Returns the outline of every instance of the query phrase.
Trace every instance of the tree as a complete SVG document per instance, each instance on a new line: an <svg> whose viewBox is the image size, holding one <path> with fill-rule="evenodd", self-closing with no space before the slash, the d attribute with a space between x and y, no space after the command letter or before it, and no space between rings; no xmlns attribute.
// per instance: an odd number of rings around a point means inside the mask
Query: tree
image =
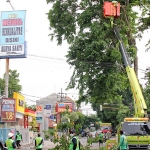
<svg viewBox="0 0 150 150"><path fill-rule="evenodd" d="M36 111L36 105L33 105L29 106L26 101L25 103L25 108L29 108L31 110Z"/></svg>
<svg viewBox="0 0 150 150"><path fill-rule="evenodd" d="M147 106L148 110L148 114L150 114L150 100L149 102L150 96L150 68L148 68L145 73L145 77L146 83L145 85L147 86L143 89L144 96Z"/></svg>
<svg viewBox="0 0 150 150"><path fill-rule="evenodd" d="M8 97L11 97L9 98L13 97L13 92L21 92L22 88L22 86L18 83L20 82L19 77L19 73L17 73L17 70L9 70L9 80L8 93ZM3 91L4 91L5 87L5 73L3 77L4 78L0 78L0 90Z"/></svg>
<svg viewBox="0 0 150 150"><path fill-rule="evenodd" d="M47 3L52 3L53 5L51 9L48 14L48 18L50 22L50 28L52 32L50 35L52 41L54 37L58 41L58 45L62 44L63 40L66 40L70 46L67 56L68 60L66 61L72 66L74 66L74 71L69 84L67 88L78 88L80 95L79 102L86 101L91 102L94 110L99 111L99 105L105 102L112 103L122 103L123 96L122 93L126 92L126 90L130 89L129 81L128 81L121 54L119 51L119 45L117 40L114 35L113 31L110 25L110 20L103 17L103 0L83 0L79 2L78 0L47 0ZM137 13L133 11L132 7L140 5L140 1L138 0L126 1L118 0L121 4L121 16L115 20L115 24L119 27L121 36L129 54L132 65L137 52L135 38L138 34L139 29L137 27L136 21L138 18ZM114 116L118 112L114 112Z"/></svg>

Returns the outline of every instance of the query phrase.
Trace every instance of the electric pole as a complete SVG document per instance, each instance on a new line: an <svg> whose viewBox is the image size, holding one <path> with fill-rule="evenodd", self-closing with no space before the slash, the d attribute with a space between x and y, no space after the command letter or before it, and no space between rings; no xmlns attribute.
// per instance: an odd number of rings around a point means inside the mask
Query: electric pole
<svg viewBox="0 0 150 150"><path fill-rule="evenodd" d="M64 101L63 100L64 95L63 97L64 93L65 95L67 94L62 92L62 87L61 89L61 93L59 93L61 97L60 102Z"/></svg>

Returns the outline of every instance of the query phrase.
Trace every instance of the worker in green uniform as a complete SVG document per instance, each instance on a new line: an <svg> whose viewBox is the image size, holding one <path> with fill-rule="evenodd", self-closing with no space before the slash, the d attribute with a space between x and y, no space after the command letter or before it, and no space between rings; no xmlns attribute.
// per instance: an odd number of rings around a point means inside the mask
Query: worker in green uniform
<svg viewBox="0 0 150 150"><path fill-rule="evenodd" d="M19 150L21 148L21 144L20 143L22 139L22 135L18 130L15 138L17 147Z"/></svg>
<svg viewBox="0 0 150 150"><path fill-rule="evenodd" d="M76 134L75 130L72 130L71 137L72 137L70 141L70 143L69 150L80 150L80 142L77 136L76 135Z"/></svg>
<svg viewBox="0 0 150 150"><path fill-rule="evenodd" d="M123 130L120 130L120 141L118 146L118 150L127 150L128 149L127 140L126 136L123 134Z"/></svg>
<svg viewBox="0 0 150 150"><path fill-rule="evenodd" d="M5 148L6 146L8 150L15 150L16 146L14 140L12 140L13 136L13 133L10 132L8 135L8 138L5 143Z"/></svg>
<svg viewBox="0 0 150 150"><path fill-rule="evenodd" d="M40 133L38 133L38 137L35 138L35 144L36 150L42 150L43 139L42 138L40 135Z"/></svg>
<svg viewBox="0 0 150 150"><path fill-rule="evenodd" d="M103 141L104 135L102 131L100 131L99 138L99 148L101 144L101 142L103 146Z"/></svg>

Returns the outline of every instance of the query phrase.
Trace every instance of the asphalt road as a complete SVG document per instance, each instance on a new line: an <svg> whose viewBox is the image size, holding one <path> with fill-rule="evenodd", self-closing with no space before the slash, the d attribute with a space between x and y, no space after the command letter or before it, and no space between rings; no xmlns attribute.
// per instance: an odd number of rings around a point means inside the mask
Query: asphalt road
<svg viewBox="0 0 150 150"><path fill-rule="evenodd" d="M55 147L55 144L49 141L44 141L44 143L43 150L48 150L48 148L52 148ZM80 143L84 146L86 146L87 141L87 137L82 137L84 138L80 138ZM95 149L99 148L99 143L94 143L91 145L91 149ZM29 145L27 146L22 146L21 150L29 150ZM35 149L30 149L33 150ZM102 145L101 144L101 146L102 146Z"/></svg>

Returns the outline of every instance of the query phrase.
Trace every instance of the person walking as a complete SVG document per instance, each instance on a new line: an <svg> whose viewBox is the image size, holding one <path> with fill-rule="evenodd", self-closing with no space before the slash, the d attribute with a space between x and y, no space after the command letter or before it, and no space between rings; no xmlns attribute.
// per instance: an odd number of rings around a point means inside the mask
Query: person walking
<svg viewBox="0 0 150 150"><path fill-rule="evenodd" d="M41 133L38 133L38 137L35 138L35 144L36 150L42 150L43 139L42 138L40 134Z"/></svg>
<svg viewBox="0 0 150 150"><path fill-rule="evenodd" d="M102 143L103 146L103 140L104 136L103 132L100 131L99 138L99 148Z"/></svg>
<svg viewBox="0 0 150 150"><path fill-rule="evenodd" d="M120 130L120 141L118 146L118 150L127 150L128 146L127 143L127 139L125 135L123 134L123 130Z"/></svg>
<svg viewBox="0 0 150 150"><path fill-rule="evenodd" d="M19 150L20 148L21 150L21 144L20 143L22 139L22 135L18 130L15 138L16 142L16 145Z"/></svg>
<svg viewBox="0 0 150 150"><path fill-rule="evenodd" d="M106 135L106 139L109 140L111 136L111 132L109 131L107 131Z"/></svg>
<svg viewBox="0 0 150 150"><path fill-rule="evenodd" d="M5 148L6 146L8 150L15 150L16 146L14 140L12 140L12 139L14 135L14 134L10 132L8 135L8 138L5 143Z"/></svg>
<svg viewBox="0 0 150 150"><path fill-rule="evenodd" d="M76 133L74 129L72 132L72 136L71 134L72 137L70 141L70 143L69 150L80 150L80 142L77 136L76 137Z"/></svg>

